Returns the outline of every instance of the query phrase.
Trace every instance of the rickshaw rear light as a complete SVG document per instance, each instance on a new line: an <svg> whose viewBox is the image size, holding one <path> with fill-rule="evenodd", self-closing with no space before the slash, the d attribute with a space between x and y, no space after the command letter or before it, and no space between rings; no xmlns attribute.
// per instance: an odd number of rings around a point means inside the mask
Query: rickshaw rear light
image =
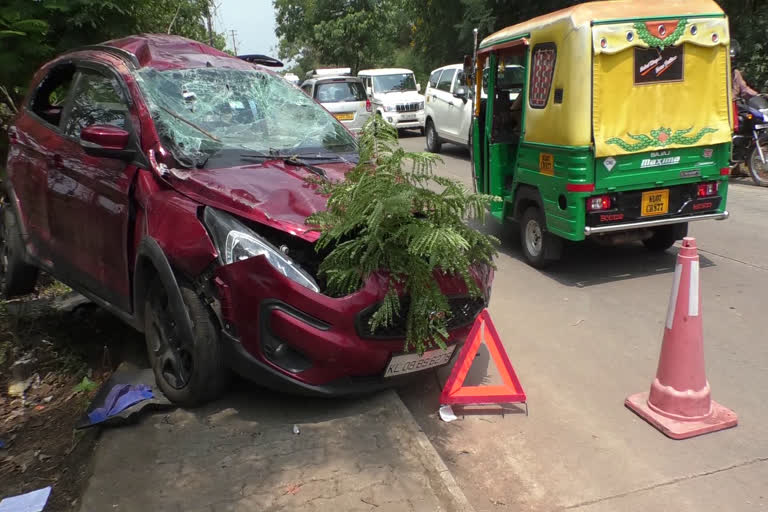
<svg viewBox="0 0 768 512"><path fill-rule="evenodd" d="M723 176L729 176L731 173L731 169L726 167L727 168L722 168L720 171L720 175Z"/></svg>
<svg viewBox="0 0 768 512"><path fill-rule="evenodd" d="M610 195L602 195L588 198L586 203L587 211L597 211L610 210L612 203Z"/></svg>
<svg viewBox="0 0 768 512"><path fill-rule="evenodd" d="M718 182L709 182L705 183L698 184L698 190L697 197L707 197L711 196L716 195L719 189L719 185Z"/></svg>
<svg viewBox="0 0 768 512"><path fill-rule="evenodd" d="M372 105L370 99L367 99L366 102L366 110L367 112L371 112L372 110Z"/></svg>

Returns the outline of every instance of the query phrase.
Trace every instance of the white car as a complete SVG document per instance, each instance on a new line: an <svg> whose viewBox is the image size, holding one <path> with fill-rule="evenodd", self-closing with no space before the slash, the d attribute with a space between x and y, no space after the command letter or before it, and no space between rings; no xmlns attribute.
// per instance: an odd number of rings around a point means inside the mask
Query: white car
<svg viewBox="0 0 768 512"><path fill-rule="evenodd" d="M426 145L428 151L438 153L441 149L442 143L449 142L467 146L471 145L472 115L473 106L472 91L467 86L462 64L455 64L438 68L432 72L425 92L426 100L426 116L425 123ZM511 102L515 100L521 92L524 81L524 67L517 64L508 64L503 74L499 73L497 78L501 89L509 93ZM487 67L484 71L483 84L488 84ZM485 86L481 96L484 100L487 96Z"/></svg>
<svg viewBox="0 0 768 512"><path fill-rule="evenodd" d="M369 97L372 101L374 111L395 128L402 129L417 128L423 131L425 118L424 106L426 98L420 94L420 85L416 83L414 73L407 69L390 68L388 69L375 69L359 71L358 77L362 79Z"/></svg>
<svg viewBox="0 0 768 512"><path fill-rule="evenodd" d="M301 85L301 89L310 97L319 102L354 134L357 136L372 114L372 105L366 94L362 81L358 78L350 76L331 76L321 75L307 80Z"/></svg>
<svg viewBox="0 0 768 512"><path fill-rule="evenodd" d="M427 150L436 153L440 151L443 142L451 142L468 146L471 139L470 135L473 103L470 98L470 92L466 84L463 65L455 64L436 69L432 72L425 92L426 100L426 107L425 130Z"/></svg>

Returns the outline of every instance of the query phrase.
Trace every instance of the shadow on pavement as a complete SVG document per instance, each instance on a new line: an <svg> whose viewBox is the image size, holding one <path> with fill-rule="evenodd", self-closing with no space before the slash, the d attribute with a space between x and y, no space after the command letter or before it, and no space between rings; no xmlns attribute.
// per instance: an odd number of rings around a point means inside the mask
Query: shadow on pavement
<svg viewBox="0 0 768 512"><path fill-rule="evenodd" d="M604 247L588 241L581 243L567 243L561 261L540 272L540 274L568 287L586 287L661 274L674 273L678 250L676 246L662 253L649 252L641 243L630 244L614 247ZM501 242L499 252L519 261L525 263L520 241L518 225L511 222L504 225L495 220L488 220L485 225L475 225L482 231L497 237ZM699 254L701 269L717 265L703 255Z"/></svg>

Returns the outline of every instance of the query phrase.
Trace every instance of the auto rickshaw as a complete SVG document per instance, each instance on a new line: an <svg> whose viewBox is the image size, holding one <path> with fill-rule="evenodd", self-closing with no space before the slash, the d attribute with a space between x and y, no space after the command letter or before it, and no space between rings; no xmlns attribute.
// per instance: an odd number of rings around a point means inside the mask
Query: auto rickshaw
<svg viewBox="0 0 768 512"><path fill-rule="evenodd" d="M577 242L589 238L603 245L642 241L649 250L664 251L686 235L689 221L728 219L726 207L732 123L728 19L714 0L614 0L583 3L502 30L484 39L466 64L474 86L473 169L478 191L504 198L492 207L492 214L500 220L519 221L524 258L539 269L560 258L565 240ZM516 64L525 67L525 74L505 72ZM513 76L519 76L525 83L509 83Z"/></svg>

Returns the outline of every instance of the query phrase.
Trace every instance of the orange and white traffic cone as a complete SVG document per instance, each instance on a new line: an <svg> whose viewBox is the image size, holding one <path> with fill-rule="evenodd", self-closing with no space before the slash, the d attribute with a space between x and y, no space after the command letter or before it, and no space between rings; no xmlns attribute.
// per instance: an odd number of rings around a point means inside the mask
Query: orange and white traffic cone
<svg viewBox="0 0 768 512"><path fill-rule="evenodd" d="M678 257L674 279L674 284L670 300L657 374L649 392L629 396L624 404L671 439L683 439L737 426L737 415L732 411L711 400L710 386L706 378L704 360L700 288L699 283L699 260L695 238L684 238Z"/></svg>

